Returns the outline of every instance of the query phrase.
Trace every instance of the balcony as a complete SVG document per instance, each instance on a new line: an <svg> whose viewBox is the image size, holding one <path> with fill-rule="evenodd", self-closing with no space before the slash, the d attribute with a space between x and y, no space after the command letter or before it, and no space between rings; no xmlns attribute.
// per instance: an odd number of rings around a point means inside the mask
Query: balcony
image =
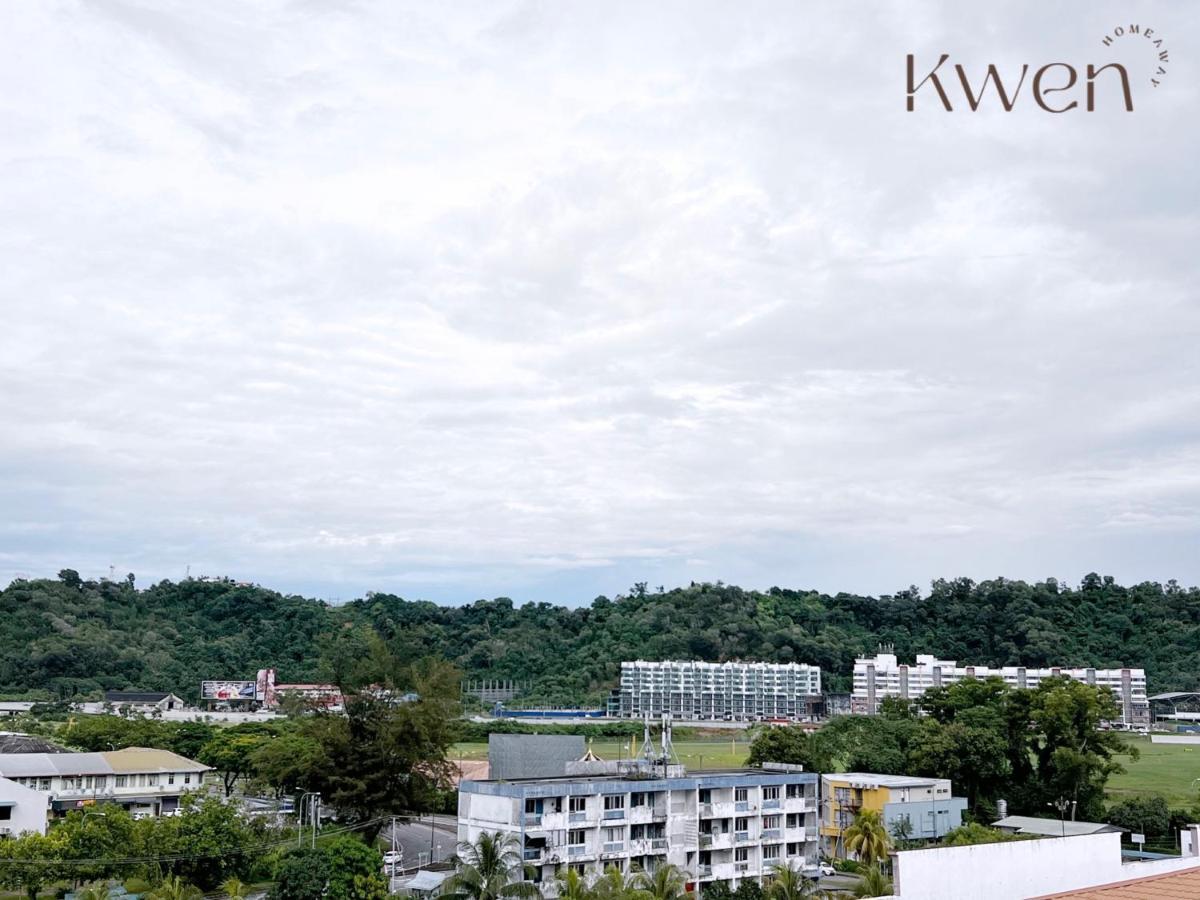
<svg viewBox="0 0 1200 900"><path fill-rule="evenodd" d="M603 811L603 820L625 820L626 814L624 809L609 809Z"/></svg>
<svg viewBox="0 0 1200 900"><path fill-rule="evenodd" d="M711 878L713 874L713 869L711 865L700 865L697 871L699 879Z"/></svg>
<svg viewBox="0 0 1200 900"><path fill-rule="evenodd" d="M711 849L715 850L724 849L728 849L732 847L732 833L728 831L700 834L700 845L701 849Z"/></svg>
<svg viewBox="0 0 1200 900"><path fill-rule="evenodd" d="M523 852L523 859L528 862L535 862L540 861L544 852L544 848L526 848Z"/></svg>
<svg viewBox="0 0 1200 900"><path fill-rule="evenodd" d="M782 835L782 830L778 828L771 829L763 829L761 833L761 839L764 841L777 841L781 839Z"/></svg>
<svg viewBox="0 0 1200 900"><path fill-rule="evenodd" d="M743 843L747 843L751 840L750 831L739 831L734 833L734 842L739 844Z"/></svg>
<svg viewBox="0 0 1200 900"><path fill-rule="evenodd" d="M587 845L572 845L568 847L568 856L573 858L592 854L591 853Z"/></svg>
<svg viewBox="0 0 1200 900"><path fill-rule="evenodd" d="M584 811L569 812L569 823L583 823L588 821L588 813Z"/></svg>
<svg viewBox="0 0 1200 900"><path fill-rule="evenodd" d="M755 811L755 804L749 801L737 801L734 805L736 813L746 813Z"/></svg>
<svg viewBox="0 0 1200 900"><path fill-rule="evenodd" d="M650 840L650 846L652 851L660 851L665 852L668 848L668 842L666 838L654 838Z"/></svg>
<svg viewBox="0 0 1200 900"><path fill-rule="evenodd" d="M798 842L802 843L809 839L807 829L800 827L795 828L786 828L784 834L787 842Z"/></svg>
<svg viewBox="0 0 1200 900"><path fill-rule="evenodd" d="M711 849L713 842L713 836L710 834L699 834L699 845L700 849Z"/></svg>
<svg viewBox="0 0 1200 900"><path fill-rule="evenodd" d="M602 851L606 854L613 854L622 852L625 846L623 841L618 841L616 842L607 842L603 844Z"/></svg>
<svg viewBox="0 0 1200 900"><path fill-rule="evenodd" d="M750 864L747 862L738 862L734 864L735 872L738 874L744 874L749 872L750 868Z"/></svg>
<svg viewBox="0 0 1200 900"><path fill-rule="evenodd" d="M542 821L542 815L539 813L524 813L522 817L522 822L525 827L537 827L541 825Z"/></svg>
<svg viewBox="0 0 1200 900"><path fill-rule="evenodd" d="M777 810L781 808L781 801L778 799L764 799L762 803L762 810Z"/></svg>

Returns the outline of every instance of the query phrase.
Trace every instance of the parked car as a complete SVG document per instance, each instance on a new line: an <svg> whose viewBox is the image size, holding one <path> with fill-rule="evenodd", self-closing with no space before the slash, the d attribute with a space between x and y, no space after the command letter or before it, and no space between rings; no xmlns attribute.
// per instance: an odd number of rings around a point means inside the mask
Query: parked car
<svg viewBox="0 0 1200 900"><path fill-rule="evenodd" d="M389 850L383 854L384 870L385 874L396 874L403 866L403 852L399 850L393 851Z"/></svg>
<svg viewBox="0 0 1200 900"><path fill-rule="evenodd" d="M821 863L818 865L806 868L803 873L807 877L813 879L829 876L836 874L836 869L831 865L827 863Z"/></svg>

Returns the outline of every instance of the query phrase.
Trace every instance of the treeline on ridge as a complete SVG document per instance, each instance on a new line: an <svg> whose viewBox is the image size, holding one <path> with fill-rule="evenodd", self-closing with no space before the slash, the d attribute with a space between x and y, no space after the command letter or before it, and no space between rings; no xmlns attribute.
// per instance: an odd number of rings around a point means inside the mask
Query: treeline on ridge
<svg viewBox="0 0 1200 900"><path fill-rule="evenodd" d="M190 579L137 589L135 579L88 581L65 569L58 579L16 580L0 593L0 696L98 699L102 689L168 690L195 701L202 678L252 678L258 668L274 666L283 682L331 678L328 648L349 629L376 633L399 658L415 659L434 654L454 663L467 678L516 680L532 684L522 703L599 704L616 683L622 659L753 659L820 664L827 690L848 690L853 659L887 642L905 659L920 652L981 664L1145 666L1152 691L1197 689L1200 678L1200 590L1170 582L1125 586L1091 573L1076 587L1056 582L937 580L925 594L914 587L882 598L778 588L757 592L715 582L661 591L638 583L628 593L575 608L543 603L516 604L507 597L451 607L380 593L337 606L260 587Z"/></svg>

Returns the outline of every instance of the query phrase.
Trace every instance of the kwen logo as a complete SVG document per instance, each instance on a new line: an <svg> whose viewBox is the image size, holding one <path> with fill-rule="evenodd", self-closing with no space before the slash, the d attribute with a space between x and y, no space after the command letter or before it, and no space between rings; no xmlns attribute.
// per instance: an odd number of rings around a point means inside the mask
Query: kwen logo
<svg viewBox="0 0 1200 900"><path fill-rule="evenodd" d="M943 70L951 55L945 52L918 82L918 67L914 54L907 54L907 111L914 112L918 92L923 90L932 102L934 94L946 112L964 108L977 111L992 93L1003 110L1011 112L1021 100L1023 90L1028 80L1032 102L1043 111L1058 114L1082 108L1089 113L1097 109L1097 95L1103 92L1111 105L1122 104L1126 112L1133 112L1134 106L1129 73L1125 65L1115 62L1099 65L1088 63L1082 70L1067 62L1048 62L1035 69L1028 64L1008 74L1006 82L995 64L988 64L981 77L972 78L962 64L956 63ZM1153 29L1131 25L1117 27L1100 41L1104 47L1113 47L1123 38L1138 36L1150 42L1154 72L1149 81L1157 88L1166 72L1168 54Z"/></svg>

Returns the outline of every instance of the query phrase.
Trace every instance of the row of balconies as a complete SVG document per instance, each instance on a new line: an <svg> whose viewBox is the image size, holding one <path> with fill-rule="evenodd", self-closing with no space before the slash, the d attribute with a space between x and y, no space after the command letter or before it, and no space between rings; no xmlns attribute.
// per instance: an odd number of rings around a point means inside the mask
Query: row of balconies
<svg viewBox="0 0 1200 900"><path fill-rule="evenodd" d="M570 827L594 827L601 823L613 824L626 822L636 824L667 819L666 804L656 804L621 809L599 810L595 808L576 812L522 813L521 823L527 828L538 828L544 830L552 830Z"/></svg>
<svg viewBox="0 0 1200 900"><path fill-rule="evenodd" d="M762 842L775 842L779 841L800 842L807 840L808 830L802 826L797 828L784 828L764 829L757 834L750 831L723 832L707 834L700 833L698 843L701 850L711 850L729 849L734 846Z"/></svg>

